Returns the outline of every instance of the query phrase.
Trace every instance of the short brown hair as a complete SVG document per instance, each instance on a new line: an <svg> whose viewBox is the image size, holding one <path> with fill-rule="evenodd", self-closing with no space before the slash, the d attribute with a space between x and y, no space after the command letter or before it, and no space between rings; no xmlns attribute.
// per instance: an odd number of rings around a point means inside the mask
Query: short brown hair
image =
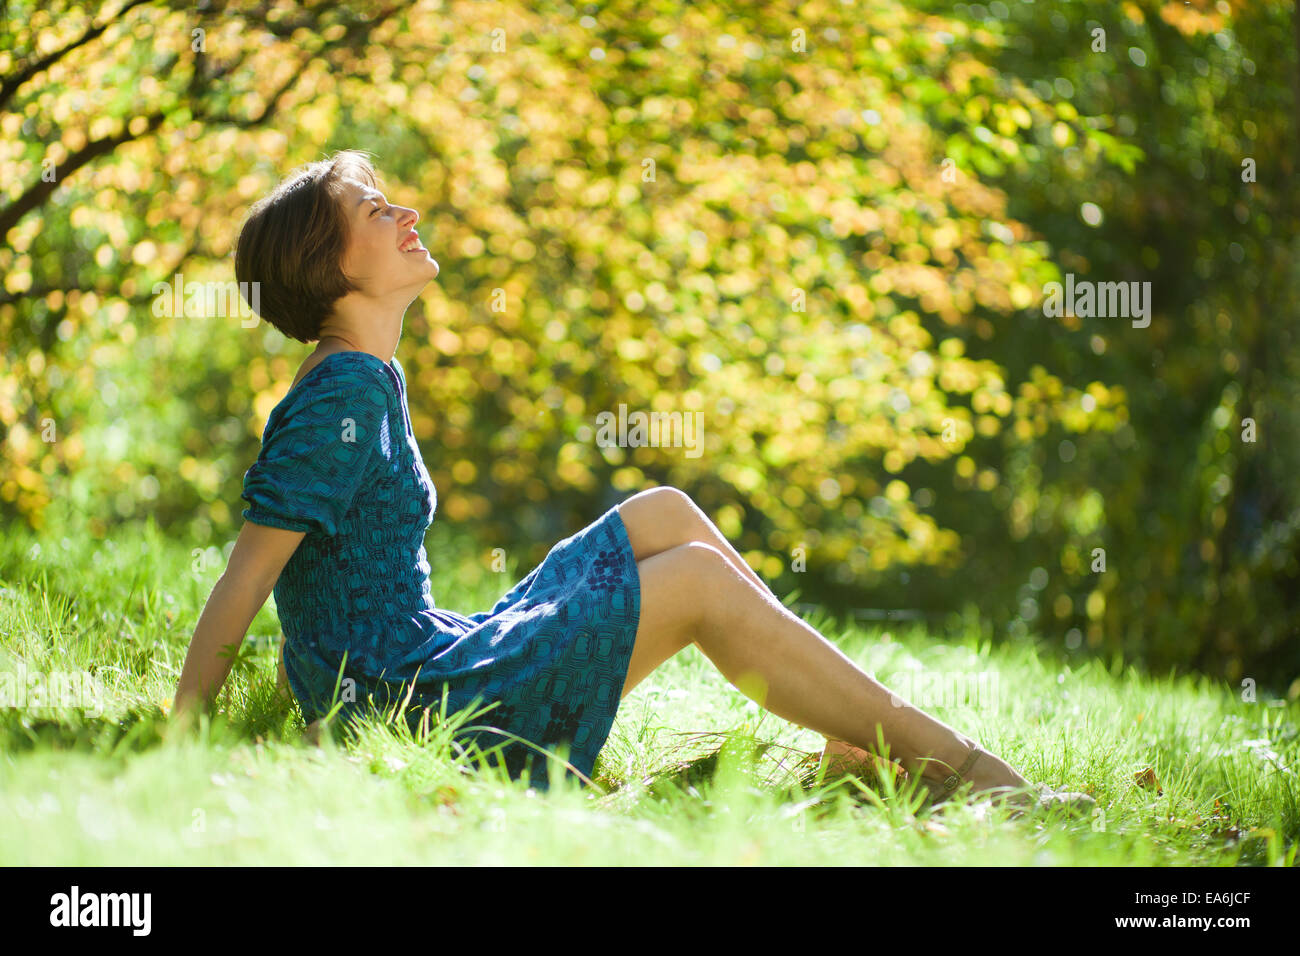
<svg viewBox="0 0 1300 956"><path fill-rule="evenodd" d="M342 180L349 177L376 188L375 170L362 150L341 150L325 160L309 164L294 171L267 196L255 203L242 227L235 248L235 273L241 292L248 300L249 281L258 283L257 314L287 336L306 343L319 340L322 323L329 317L336 301L357 288L342 271L341 261L348 237L348 218L339 201Z"/></svg>

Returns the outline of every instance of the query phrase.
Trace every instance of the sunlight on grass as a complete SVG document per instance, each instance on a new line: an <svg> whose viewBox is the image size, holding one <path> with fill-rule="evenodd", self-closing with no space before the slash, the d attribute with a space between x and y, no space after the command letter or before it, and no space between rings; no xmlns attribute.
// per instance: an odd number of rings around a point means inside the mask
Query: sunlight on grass
<svg viewBox="0 0 1300 956"><path fill-rule="evenodd" d="M9 700L0 713L0 815L19 824L0 831L0 862L11 865L278 863L295 864L764 864L1191 865L1294 864L1297 844L1297 706L1275 701L1243 702L1228 688L1203 679L1155 677L1097 660L1071 666L1026 640L994 648L977 632L945 638L916 629L845 627L821 616L809 620L880 681L1005 758L1032 780L1093 793L1100 806L1090 818L1038 813L1017 819L977 798L931 806L928 796L882 778L818 775L821 736L778 719L734 690L693 645L661 668L624 700L589 789L554 772L547 794L528 788L451 745L456 714L418 740L401 720L375 718L308 744L297 707L274 694L277 623L269 603L255 620L222 698L219 716L199 731L187 734L168 722L167 711L192 629L224 562L204 560L149 527L99 543L77 534L9 535L0 547L0 669L10 693L26 693L13 675L47 675L47 699ZM463 613L489 607L526 569L515 575L433 578L434 598L454 594ZM52 707L56 675L73 675L60 690L80 696ZM462 543L442 540L438 554L461 554Z"/></svg>

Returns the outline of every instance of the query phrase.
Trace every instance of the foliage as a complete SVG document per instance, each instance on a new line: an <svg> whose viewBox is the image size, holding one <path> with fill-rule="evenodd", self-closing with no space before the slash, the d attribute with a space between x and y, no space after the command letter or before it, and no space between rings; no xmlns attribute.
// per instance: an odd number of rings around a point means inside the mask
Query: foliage
<svg viewBox="0 0 1300 956"><path fill-rule="evenodd" d="M231 315L158 315L157 283L232 280L230 251L246 208L293 166L346 146L375 153L393 201L417 207L442 275L409 312L399 356L410 373L412 422L439 494L439 517L473 531L485 563L502 547L525 569L602 509L654 483L685 488L773 585L845 605L907 603L942 612L971 597L1016 633L1033 625L1084 653L1117 651L1285 687L1300 671L1294 631L1297 507L1286 435L1294 422L1294 315L1265 309L1295 300L1294 210L1290 203L1287 4L990 3L988 7L814 1L799 6L620 2L595 10L502 3L396 5L127 3L117 12L14 3L0 51L0 168L9 187L0 215L0 331L6 362L0 373L0 510L37 528L56 515L85 515L94 536L148 514L200 548L222 545L238 527L240 482L265 423L308 349ZM1151 279L1157 305L1149 328L1043 313L1044 285L1070 272L1106 280ZM702 414L704 448L601 446L595 416L620 409ZM1091 53L1091 18L1104 16L1111 53ZM1234 438L1250 412L1262 438L1249 449ZM1240 158L1258 156L1259 182L1240 183ZM1107 549L1107 572L1090 571L1095 547ZM1105 212L1097 226L1080 215L1085 202Z"/></svg>

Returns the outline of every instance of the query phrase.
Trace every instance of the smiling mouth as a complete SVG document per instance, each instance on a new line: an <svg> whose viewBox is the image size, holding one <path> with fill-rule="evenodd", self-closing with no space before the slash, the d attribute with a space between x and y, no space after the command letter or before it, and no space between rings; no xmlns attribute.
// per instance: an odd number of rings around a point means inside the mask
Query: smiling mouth
<svg viewBox="0 0 1300 956"><path fill-rule="evenodd" d="M409 238L399 246L399 251L405 252L426 251L423 246L418 236L413 232Z"/></svg>

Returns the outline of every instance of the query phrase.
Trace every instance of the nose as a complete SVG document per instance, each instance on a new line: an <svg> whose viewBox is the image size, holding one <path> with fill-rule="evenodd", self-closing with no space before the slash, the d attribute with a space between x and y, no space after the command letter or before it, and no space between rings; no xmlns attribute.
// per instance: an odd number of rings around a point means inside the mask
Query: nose
<svg viewBox="0 0 1300 956"><path fill-rule="evenodd" d="M399 207L403 209L403 221L407 228L414 226L419 220L419 215L417 211L413 209L405 207Z"/></svg>

